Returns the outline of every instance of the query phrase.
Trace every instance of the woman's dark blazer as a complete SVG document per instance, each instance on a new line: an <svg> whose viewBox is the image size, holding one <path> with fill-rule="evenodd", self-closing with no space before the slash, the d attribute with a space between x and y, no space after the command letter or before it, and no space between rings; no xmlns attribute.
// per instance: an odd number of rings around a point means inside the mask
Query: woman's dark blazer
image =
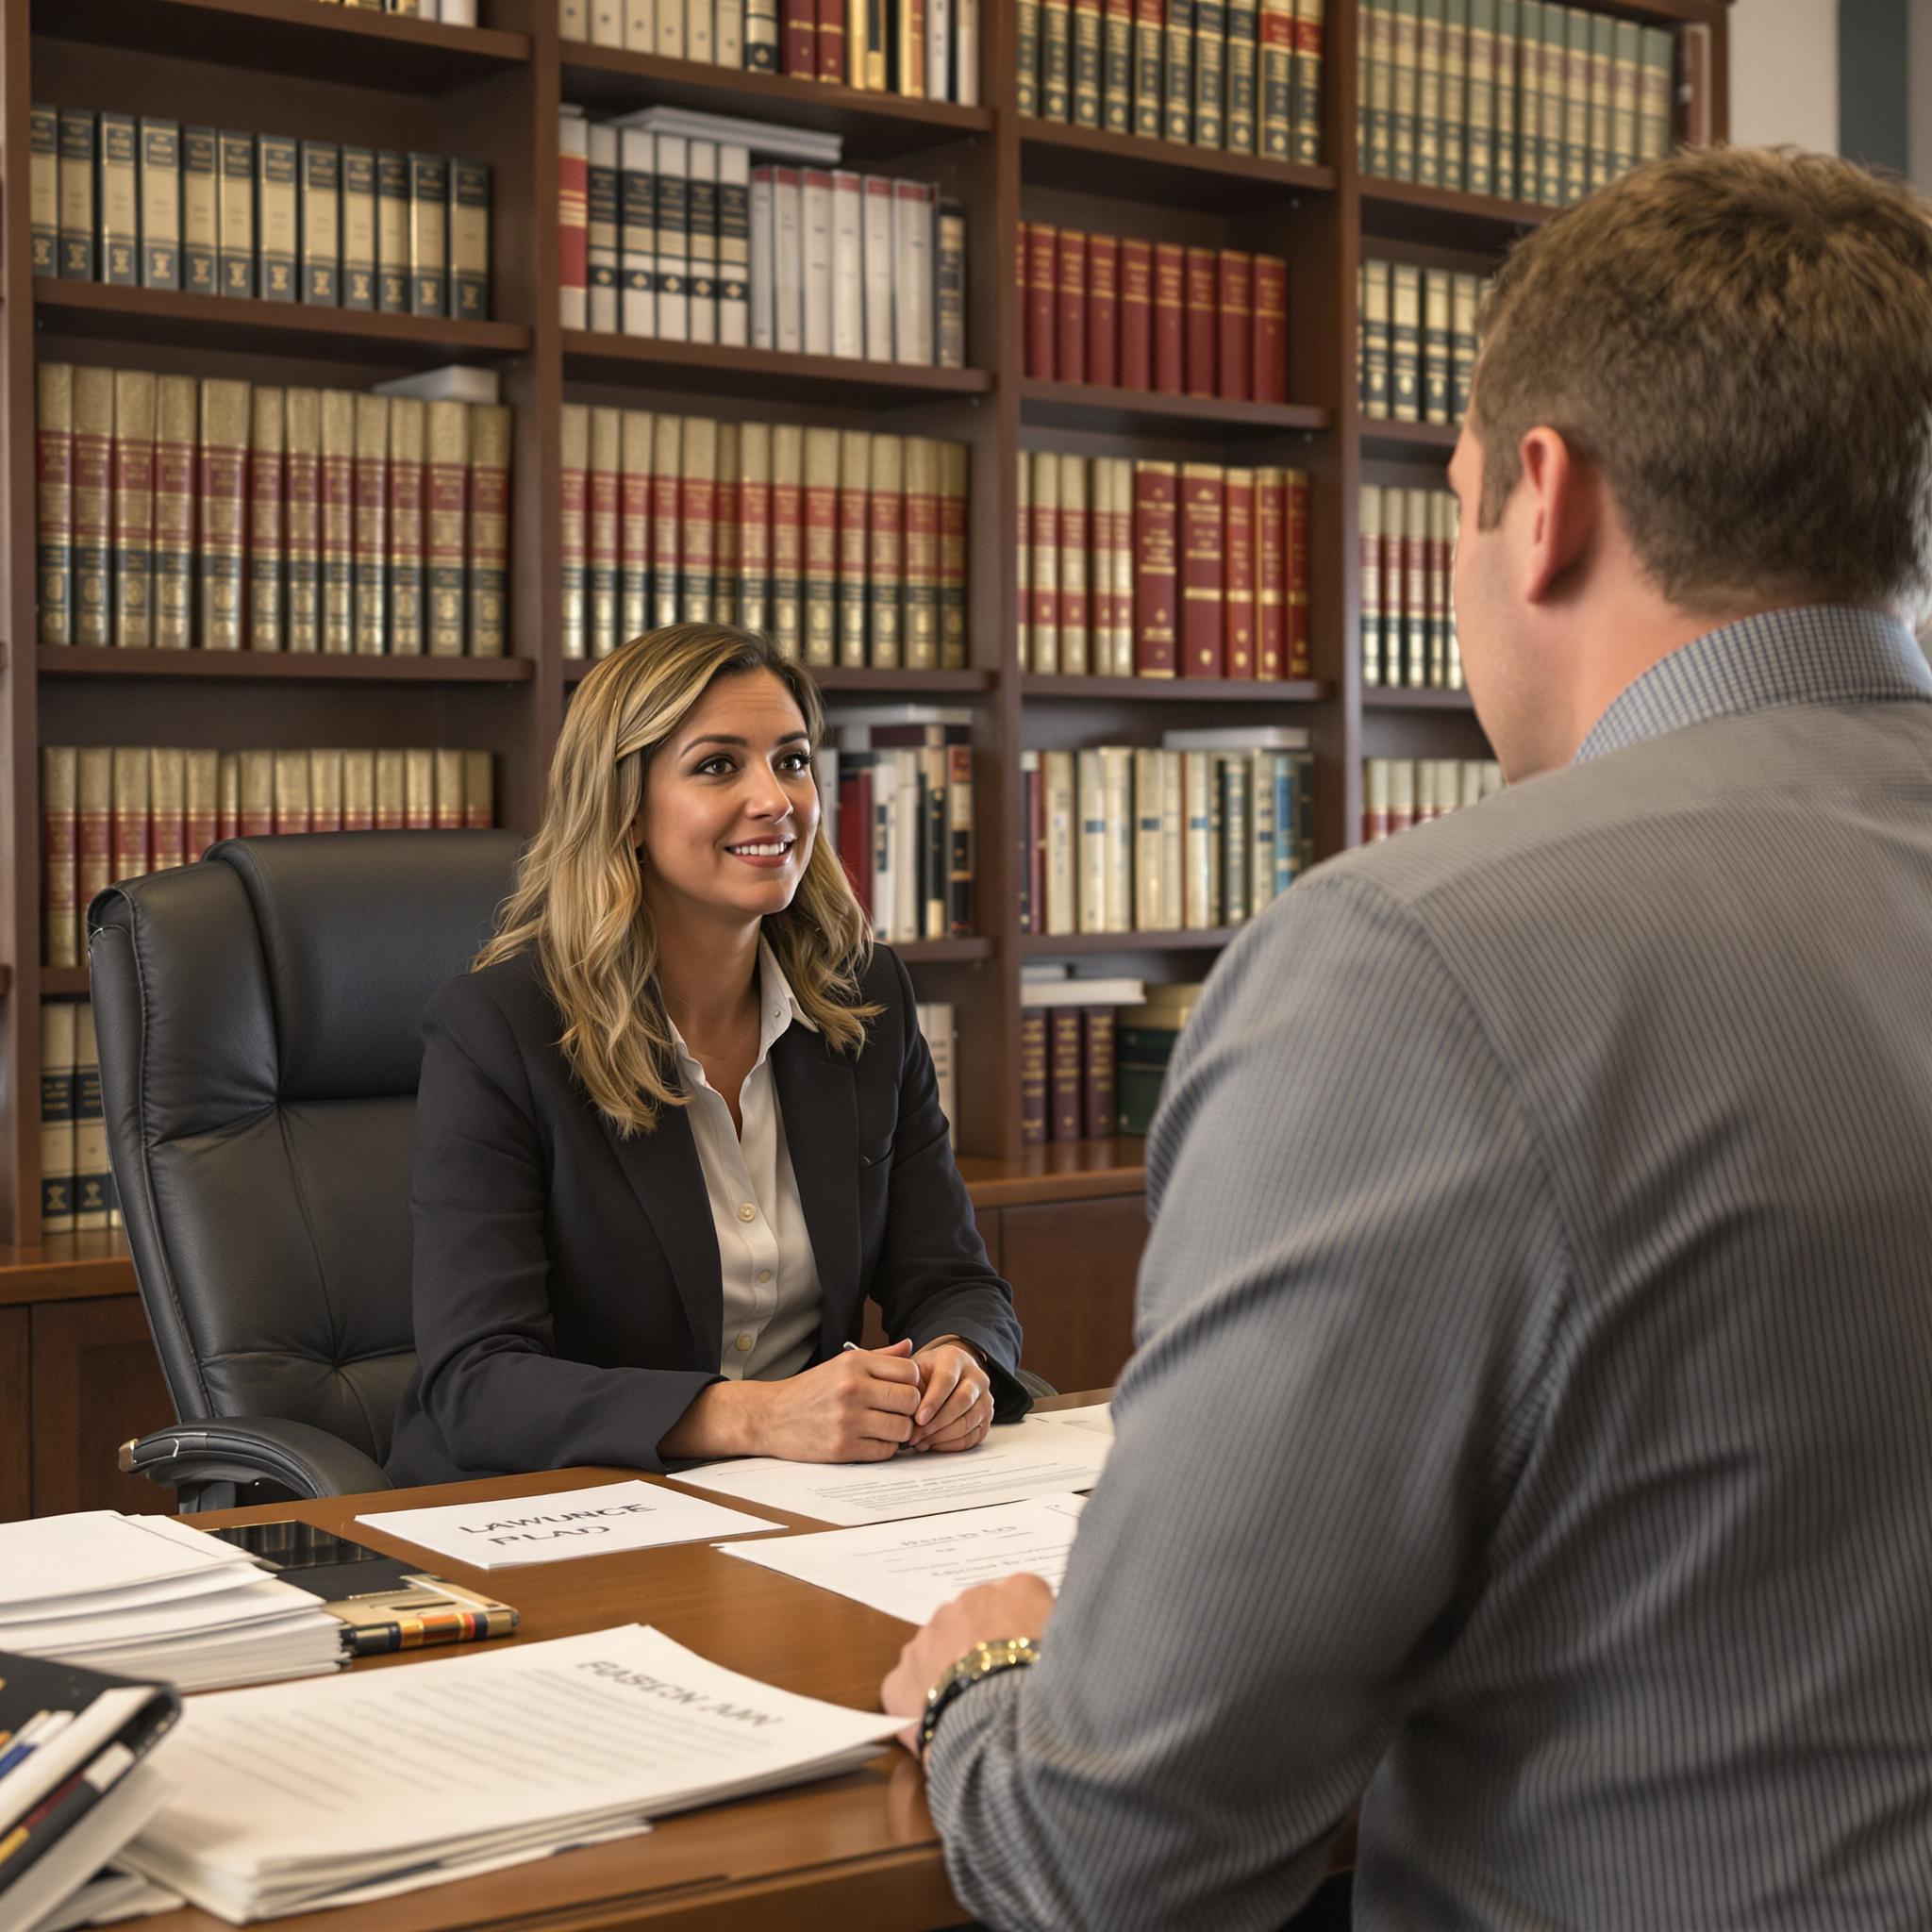
<svg viewBox="0 0 1932 1932"><path fill-rule="evenodd" d="M703 1172L685 1108L663 1108L655 1131L620 1140L575 1083L557 1044L563 1024L528 953L448 982L426 1007L413 1165L413 1299L418 1368L399 1410L387 1468L400 1485L587 1464L661 1468L658 1441L720 1370L723 1313L720 1259ZM991 1270L950 1149L929 1053L916 1024L911 985L896 955L879 947L862 982L865 998L881 1006L856 1058L795 1021L771 1049L774 1082L824 1303L814 1363L859 1338L866 1296L878 1300L888 1336L924 1342L950 1332L979 1346L991 1360L998 1420L1024 1414L1029 1400L1013 1376L1022 1340L1008 1286Z"/></svg>

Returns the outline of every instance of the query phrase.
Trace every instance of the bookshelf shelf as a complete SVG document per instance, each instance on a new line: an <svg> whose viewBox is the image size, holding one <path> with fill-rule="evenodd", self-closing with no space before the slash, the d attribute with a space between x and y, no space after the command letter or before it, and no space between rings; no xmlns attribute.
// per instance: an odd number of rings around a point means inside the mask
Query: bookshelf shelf
<svg viewBox="0 0 1932 1932"><path fill-rule="evenodd" d="M1021 685L1023 698L1029 700L1074 702L1124 699L1157 704L1188 702L1254 706L1307 705L1329 701L1333 687L1320 680L1265 680L1224 678L1172 678L1035 675L1024 675Z"/></svg>
<svg viewBox="0 0 1932 1932"><path fill-rule="evenodd" d="M675 341L589 331L563 331L565 381L629 386L674 385L709 394L791 402L804 397L816 404L883 408L991 393L993 380L985 369L947 369Z"/></svg>
<svg viewBox="0 0 1932 1932"><path fill-rule="evenodd" d="M959 1157L958 1167L977 1208L998 1208L1142 1193L1145 1188L1145 1141L1140 1137L1123 1136L1055 1142L1024 1149L1015 1160L997 1160L967 1155Z"/></svg>
<svg viewBox="0 0 1932 1932"><path fill-rule="evenodd" d="M989 937L974 936L894 943L891 949L908 964L938 963L984 960L993 958L996 950L994 941Z"/></svg>
<svg viewBox="0 0 1932 1932"><path fill-rule="evenodd" d="M137 52L178 56L187 44L198 61L318 80L437 96L531 60L532 43L529 34L461 27L308 0L32 0L32 29L50 38Z"/></svg>
<svg viewBox="0 0 1932 1932"><path fill-rule="evenodd" d="M777 75L745 72L566 41L560 46L562 98L594 109L619 111L644 105L665 105L744 118L763 119L842 137L846 159L886 159L951 141L992 133L992 110L857 90Z"/></svg>
<svg viewBox="0 0 1932 1932"><path fill-rule="evenodd" d="M1020 942L1023 956L1030 958L1154 952L1207 952L1220 950L1242 929L1239 925L1190 931L1153 931L1061 935L1024 935Z"/></svg>
<svg viewBox="0 0 1932 1932"><path fill-rule="evenodd" d="M1559 210L1554 207L1493 198L1374 176L1364 176L1360 194L1361 223L1366 239L1418 242L1492 255Z"/></svg>
<svg viewBox="0 0 1932 1932"><path fill-rule="evenodd" d="M1410 460L1440 455L1445 458L1454 448L1459 437L1458 425L1399 422L1386 419L1361 419L1359 441L1364 459Z"/></svg>
<svg viewBox="0 0 1932 1932"><path fill-rule="evenodd" d="M1474 712L1474 704L1466 690L1416 689L1383 687L1365 687L1361 694L1364 709L1396 711L1427 711Z"/></svg>
<svg viewBox="0 0 1932 1932"><path fill-rule="evenodd" d="M47 331L67 337L156 345L318 357L413 368L432 367L458 358L506 358L528 354L533 340L530 328L507 322L468 322L446 318L387 315L307 305L206 295L40 277L33 282L35 319Z"/></svg>
<svg viewBox="0 0 1932 1932"><path fill-rule="evenodd" d="M1157 202L1174 208L1230 212L1280 203L1283 197L1333 192L1338 172L1329 166L1309 166L1025 118L1019 120L1022 177L1027 184Z"/></svg>
<svg viewBox="0 0 1932 1932"><path fill-rule="evenodd" d="M1223 444L1237 436L1248 441L1304 431L1309 438L1331 427L1332 419L1328 410L1311 406L1265 404L1118 388L1023 378L1019 387L1023 422L1031 426L1123 434L1188 434L1198 426Z"/></svg>
<svg viewBox="0 0 1932 1932"><path fill-rule="evenodd" d="M40 991L43 996L87 996L90 991L90 974L87 965L70 967L42 967L39 974Z"/></svg>
<svg viewBox="0 0 1932 1932"><path fill-rule="evenodd" d="M325 656L308 654L42 646L35 659L42 678L181 679L207 678L230 681L404 684L513 684L529 682L535 675L535 661L527 658L461 658L420 657Z"/></svg>
<svg viewBox="0 0 1932 1932"><path fill-rule="evenodd" d="M997 688L993 673L969 670L941 671L844 667L811 667L810 675L828 699L846 693L871 693L902 697L909 701L931 698L955 700L988 695ZM564 662L563 673L567 686L580 682L596 660L575 659Z"/></svg>

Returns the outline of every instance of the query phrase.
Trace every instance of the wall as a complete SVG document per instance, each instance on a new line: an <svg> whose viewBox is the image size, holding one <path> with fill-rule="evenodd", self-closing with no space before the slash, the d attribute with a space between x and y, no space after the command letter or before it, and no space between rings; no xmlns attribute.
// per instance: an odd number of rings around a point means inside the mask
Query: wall
<svg viewBox="0 0 1932 1932"><path fill-rule="evenodd" d="M1791 144L1835 153L1840 149L1839 69L1839 0L1736 0L1730 14L1730 123L1732 142L1740 145ZM1847 7L1859 7L1865 0L1843 0Z"/></svg>

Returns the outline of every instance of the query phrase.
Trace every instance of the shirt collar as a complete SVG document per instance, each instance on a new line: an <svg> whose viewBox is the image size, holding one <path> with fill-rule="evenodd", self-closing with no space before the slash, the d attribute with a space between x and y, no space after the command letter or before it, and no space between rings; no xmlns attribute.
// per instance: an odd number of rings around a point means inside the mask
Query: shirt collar
<svg viewBox="0 0 1932 1932"><path fill-rule="evenodd" d="M761 936L758 942L758 962L759 1007L759 1045L753 1070L765 1062L774 1044L795 1023L815 1033L819 1028L800 1003L767 941ZM676 1053L687 1068L698 1067L679 1028L666 1015Z"/></svg>
<svg viewBox="0 0 1932 1932"><path fill-rule="evenodd" d="M1712 630L1665 657L1629 685L1608 707L1584 740L1573 761L1578 764L1679 728L1726 716L1790 705L1932 699L1932 671L1910 632L1896 618L1861 607L1819 604L1757 614Z"/></svg>
<svg viewBox="0 0 1932 1932"><path fill-rule="evenodd" d="M811 1031L819 1030L797 998L768 941L761 934L758 944L761 1055L794 1021Z"/></svg>

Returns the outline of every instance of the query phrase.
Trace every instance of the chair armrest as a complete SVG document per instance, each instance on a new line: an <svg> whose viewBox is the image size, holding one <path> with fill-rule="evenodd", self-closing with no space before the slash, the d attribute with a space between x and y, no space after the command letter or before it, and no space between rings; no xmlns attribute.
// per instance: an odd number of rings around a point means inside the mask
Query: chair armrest
<svg viewBox="0 0 1932 1932"><path fill-rule="evenodd" d="M268 1480L305 1499L392 1489L393 1485L379 1464L345 1441L314 1425L283 1418L199 1418L123 1444L119 1453L119 1468L174 1489L219 1483L246 1484Z"/></svg>

